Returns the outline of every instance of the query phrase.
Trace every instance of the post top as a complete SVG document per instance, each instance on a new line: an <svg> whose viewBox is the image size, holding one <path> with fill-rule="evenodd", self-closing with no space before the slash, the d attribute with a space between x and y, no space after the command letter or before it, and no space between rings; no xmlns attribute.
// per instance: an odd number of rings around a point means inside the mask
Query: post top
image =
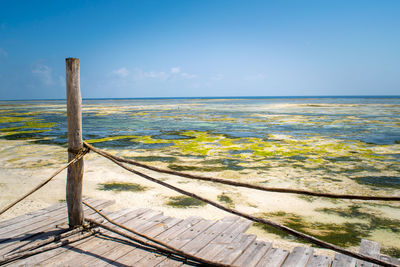
<svg viewBox="0 0 400 267"><path fill-rule="evenodd" d="M80 59L78 58L69 57L65 59L67 60L65 61L80 61Z"/></svg>

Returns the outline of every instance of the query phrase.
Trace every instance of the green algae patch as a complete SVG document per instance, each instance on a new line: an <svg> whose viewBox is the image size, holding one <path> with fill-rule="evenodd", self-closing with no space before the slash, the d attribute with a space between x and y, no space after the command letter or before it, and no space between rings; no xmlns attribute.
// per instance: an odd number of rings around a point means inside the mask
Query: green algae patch
<svg viewBox="0 0 400 267"><path fill-rule="evenodd" d="M311 235L324 241L345 247L359 245L361 239L369 236L369 232L365 228L365 224L353 223L347 222L343 224L328 223L310 222L306 221L303 217L292 213L280 212L276 212L272 213L263 213L262 217L278 222L297 231L299 231ZM295 238L287 233L267 225L256 223L253 225L270 233L275 234L283 238L293 240ZM295 239L300 242L306 242L300 239Z"/></svg>
<svg viewBox="0 0 400 267"><path fill-rule="evenodd" d="M367 226L365 228L366 230L383 229L388 229L395 233L400 233L400 220L393 219L384 217L374 213L361 210L361 206L357 205L352 205L345 209L334 209L326 208L318 210L328 214L332 214L343 217L348 218L355 218L362 219L366 222Z"/></svg>
<svg viewBox="0 0 400 267"><path fill-rule="evenodd" d="M133 157L127 157L127 158L139 161L146 162L152 162L156 161L170 163L177 161L178 160L174 157L162 156L137 156Z"/></svg>
<svg viewBox="0 0 400 267"><path fill-rule="evenodd" d="M198 207L206 205L206 203L199 200L198 199L186 196L177 196L175 197L170 197L168 203L167 201L166 205L178 208L185 208Z"/></svg>
<svg viewBox="0 0 400 267"><path fill-rule="evenodd" d="M194 166L190 166L174 164L169 164L168 167L169 169L177 171L195 171L199 169L201 169Z"/></svg>
<svg viewBox="0 0 400 267"><path fill-rule="evenodd" d="M171 140L159 139L155 139L150 136L134 136L134 140L141 143L146 144L166 144L171 143Z"/></svg>
<svg viewBox="0 0 400 267"><path fill-rule="evenodd" d="M32 121L28 121L30 122L25 122L25 127L28 128L51 128L57 125L57 123L53 122L42 122Z"/></svg>
<svg viewBox="0 0 400 267"><path fill-rule="evenodd" d="M229 196L224 193L221 194L217 196L218 201L219 201L228 205L229 206L234 206L234 202L233 201Z"/></svg>
<svg viewBox="0 0 400 267"><path fill-rule="evenodd" d="M25 140L42 138L43 137L38 134L42 133L50 131L51 130L32 130L28 131L23 131L3 132L0 136L0 138L3 138L9 140Z"/></svg>
<svg viewBox="0 0 400 267"><path fill-rule="evenodd" d="M98 190L107 191L121 192L124 191L138 192L147 190L148 188L141 185L140 184L124 182L108 182L106 183L100 183L98 186Z"/></svg>
<svg viewBox="0 0 400 267"><path fill-rule="evenodd" d="M1 128L0 131L3 132L9 132L17 130L25 129L27 127L25 126L17 126L19 127L15 127Z"/></svg>
<svg viewBox="0 0 400 267"><path fill-rule="evenodd" d="M399 257L400 259L400 248L389 247L389 248L382 247L381 249L381 253L384 254L385 254L398 259Z"/></svg>
<svg viewBox="0 0 400 267"><path fill-rule="evenodd" d="M23 122L27 120L29 118L23 117L15 117L4 116L0 117L0 123L8 123L19 122Z"/></svg>
<svg viewBox="0 0 400 267"><path fill-rule="evenodd" d="M327 242L344 247L354 246L358 246L362 238L370 238L373 232L381 229L389 232L395 239L400 233L400 220L385 218L379 214L375 214L371 211L361 209L360 205L352 205L347 208L336 208L338 209L328 208L318 209L317 211L349 219L357 219L359 222L346 222L341 224L333 223L312 222L303 217L296 214L283 212L263 213L260 217L266 218L279 223L296 230L313 236ZM256 223L255 226L268 232L279 236L286 239L292 239L294 238L282 231L263 224ZM399 248L388 247L386 253L392 256L397 255Z"/></svg>
<svg viewBox="0 0 400 267"><path fill-rule="evenodd" d="M87 143L99 143L113 141L123 139L132 139L136 136L131 136L128 135L124 136L111 136L103 138L93 139L86 140Z"/></svg>
<svg viewBox="0 0 400 267"><path fill-rule="evenodd" d="M383 187L400 189L400 177L390 176L365 176L363 177L359 177L354 179L357 183L362 184L363 184L375 187Z"/></svg>

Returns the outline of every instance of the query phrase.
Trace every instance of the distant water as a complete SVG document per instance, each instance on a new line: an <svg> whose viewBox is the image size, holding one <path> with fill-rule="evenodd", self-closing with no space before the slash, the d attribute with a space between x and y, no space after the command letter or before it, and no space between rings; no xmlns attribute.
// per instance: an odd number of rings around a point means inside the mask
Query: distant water
<svg viewBox="0 0 400 267"><path fill-rule="evenodd" d="M400 97L307 97L262 98L253 97L249 98L194 98L166 99L115 99L83 100L83 133L85 139L96 139L118 135L147 135L160 139L172 139L171 135L177 135L186 131L198 131L225 135L233 138L240 137L252 137L265 138L270 134L286 134L301 138L309 135L328 137L344 140L356 140L367 143L382 145L400 142ZM55 101L0 101L0 128L3 133L3 138L10 139L33 139L39 143L66 144L66 122L65 101L53 100ZM44 128L43 122L56 124ZM114 147L118 147L119 143L115 141L109 144ZM127 146L126 142L121 142L120 146ZM106 141L103 146L107 147Z"/></svg>

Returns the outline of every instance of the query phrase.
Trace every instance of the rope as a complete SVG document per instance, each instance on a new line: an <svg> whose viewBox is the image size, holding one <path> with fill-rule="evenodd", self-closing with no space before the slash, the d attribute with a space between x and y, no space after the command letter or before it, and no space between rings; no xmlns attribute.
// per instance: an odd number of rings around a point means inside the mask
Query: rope
<svg viewBox="0 0 400 267"><path fill-rule="evenodd" d="M336 194L315 192L304 190L300 190L285 188L274 188L240 182L232 181L223 179L190 174L164 169L140 163L139 162L123 158L113 155L103 150L101 150L91 145L86 142L83 142L86 147L103 156L107 156L116 160L117 161L125 163L150 170L154 171L178 176L191 179L200 180L224 184L235 186L242 187L264 191L282 193L289 193L307 195L312 196L332 198L339 199L346 199L369 200L392 201L400 201L400 197L392 196L366 196L358 195Z"/></svg>
<svg viewBox="0 0 400 267"><path fill-rule="evenodd" d="M339 253L353 257L361 260L370 262L384 266L391 267L395 267L399 266L388 262L373 258L369 256L363 255L359 253L353 252L332 244L326 242L301 232L295 230L286 226L276 223L272 221L250 215L233 209L228 208L213 201L202 197L193 193L191 193L167 183L154 178L140 172L124 165L112 157L102 153L102 151L97 151L89 147L93 151L105 157L121 167L139 176L168 188L185 195L198 199L211 205L227 212L250 220L256 222L267 225L290 234L297 237L308 241L321 247L333 250Z"/></svg>
<svg viewBox="0 0 400 267"><path fill-rule="evenodd" d="M58 242L42 247L35 247L35 249L34 250L26 251L20 253L16 253L0 257L0 265L2 265L19 259L24 258L35 255L41 253L63 246L79 241L95 234L99 232L99 230L93 230L95 231L90 231L81 233L77 236L73 236L66 239L60 240Z"/></svg>
<svg viewBox="0 0 400 267"><path fill-rule="evenodd" d="M205 264L215 266L230 266L228 265L222 264L209 261L195 256L187 253L179 249L173 247L169 245L158 240L140 233L136 231L126 227L110 219L105 215L99 211L95 208L83 201L82 203L89 207L112 224L116 226L134 234L159 245L150 244L147 242L145 242L131 236L127 235L122 232L112 228L104 224L89 218L85 218L86 221L94 224L107 230L111 231L134 241L139 243L143 245L150 246L154 247L159 250L166 253L173 253L185 258Z"/></svg>
<svg viewBox="0 0 400 267"><path fill-rule="evenodd" d="M42 246L55 242L59 241L64 238L71 236L78 233L82 232L84 229L81 225L80 227L70 230L66 230L66 231L62 233L57 235L51 236L43 240L40 240L26 245L10 251L11 252L6 253L6 255L17 254L27 251L36 249Z"/></svg>
<svg viewBox="0 0 400 267"><path fill-rule="evenodd" d="M5 207L1 210L0 211L0 215L1 215L15 205L41 188L49 182L56 176L69 166L73 164L82 158L85 154L89 152L89 148L85 150L81 150L73 159L63 166L55 171L49 178L45 180L27 193L10 204Z"/></svg>

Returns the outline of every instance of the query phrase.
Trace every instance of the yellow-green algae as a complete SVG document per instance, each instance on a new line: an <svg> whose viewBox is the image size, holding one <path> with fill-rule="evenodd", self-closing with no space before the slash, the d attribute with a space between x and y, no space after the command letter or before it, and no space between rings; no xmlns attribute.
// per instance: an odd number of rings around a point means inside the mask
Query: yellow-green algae
<svg viewBox="0 0 400 267"><path fill-rule="evenodd" d="M36 133L41 133L51 131L49 130L31 130L27 131L18 131L4 132L0 134L0 136L5 136L18 135L22 135ZM30 137L26 137L26 139L30 139ZM25 139L23 136L22 138L18 138L21 139Z"/></svg>
<svg viewBox="0 0 400 267"><path fill-rule="evenodd" d="M21 122L25 121L28 119L25 117L15 117L3 116L1 117L0 118L0 123L4 123Z"/></svg>
<svg viewBox="0 0 400 267"><path fill-rule="evenodd" d="M117 140L131 138L131 139L135 138L135 136L129 135L123 135L121 136L111 136L102 138L94 139L89 139L85 141L88 143L99 143L104 142Z"/></svg>
<svg viewBox="0 0 400 267"><path fill-rule="evenodd" d="M338 208L332 209L325 208L320 211L339 216L343 216L349 219L356 219L361 220L352 222L351 220L344 223L323 223L316 221L310 221L309 218L301 216L297 214L282 212L284 211L258 214L257 215L283 224L288 227L304 233L309 234L327 242L344 247L355 246L359 245L361 238L371 238L371 233L379 229L386 229L391 232L394 238L400 238L400 220L393 219L382 217L381 214L375 214L370 211L363 211L359 205L353 205L346 209L342 209ZM253 225L260 228L270 233L275 234L281 237L289 239L295 238L282 231L260 223ZM392 256L398 256L400 251L400 247L387 247L386 245L385 250ZM298 239L298 241L305 242L305 241Z"/></svg>

